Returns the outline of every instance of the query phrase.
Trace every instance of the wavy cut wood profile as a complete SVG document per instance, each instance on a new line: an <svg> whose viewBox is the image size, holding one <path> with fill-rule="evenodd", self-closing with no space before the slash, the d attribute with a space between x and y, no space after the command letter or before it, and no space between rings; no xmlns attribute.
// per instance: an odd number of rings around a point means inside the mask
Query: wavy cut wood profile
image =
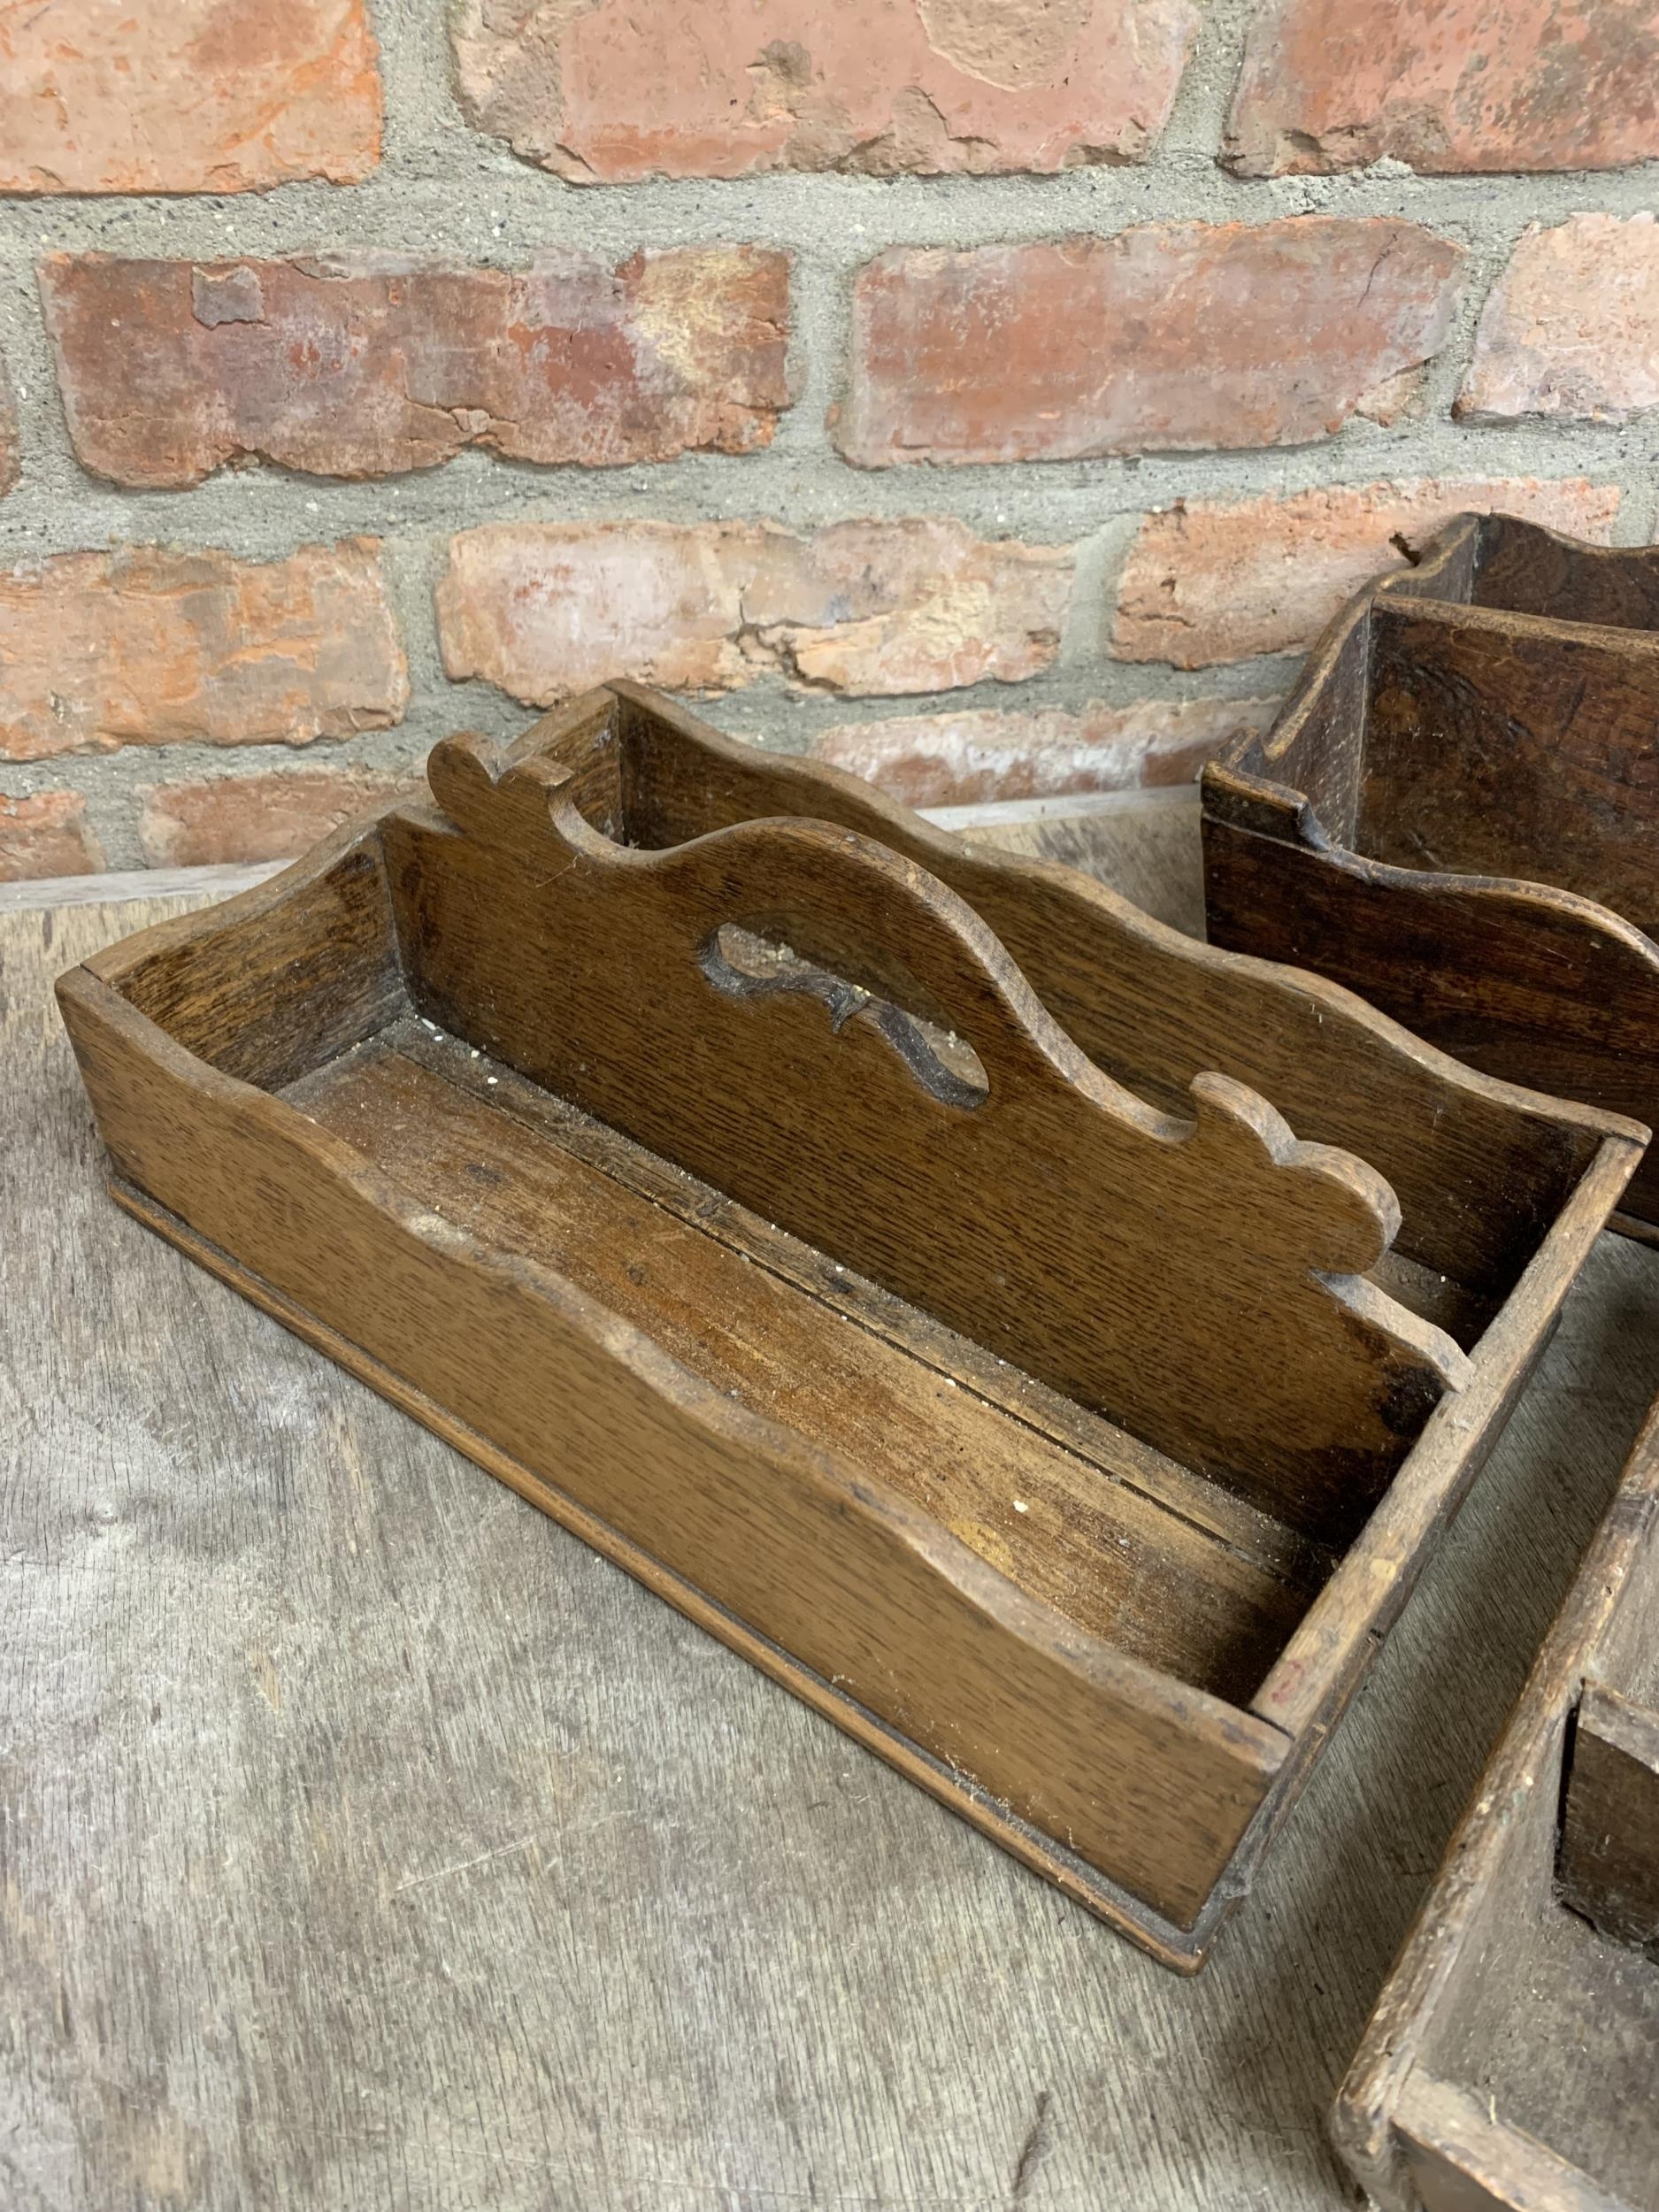
<svg viewBox="0 0 1659 2212"><path fill-rule="evenodd" d="M1484 1071L1653 1124L1659 1111L1659 549L1586 546L1514 518L1463 516L1411 568L1362 593L1328 630L1271 732L1238 743L1204 774L1205 898L1212 942L1315 969L1355 989L1417 1033ZM1649 1159L1632 1180L1618 1225L1659 1241L1659 1166Z"/></svg>
<svg viewBox="0 0 1659 2212"><path fill-rule="evenodd" d="M124 1203L1170 1963L1195 1967L1480 1459L1642 1147L1640 1130L1471 1075L1327 984L1196 946L1067 869L976 852L837 772L742 747L622 684L546 719L506 753L465 736L434 751L430 804L392 809L226 907L147 932L63 979L59 995Z"/></svg>

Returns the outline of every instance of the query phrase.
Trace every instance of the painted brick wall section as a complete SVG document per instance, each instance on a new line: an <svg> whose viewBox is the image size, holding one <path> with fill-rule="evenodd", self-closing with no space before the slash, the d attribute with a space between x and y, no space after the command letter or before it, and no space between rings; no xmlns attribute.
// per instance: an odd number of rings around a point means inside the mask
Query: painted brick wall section
<svg viewBox="0 0 1659 2212"><path fill-rule="evenodd" d="M457 0L451 10L376 0L54 0L0 28L0 876L285 856L404 785L437 735L460 726L511 736L535 709L617 672L674 688L739 734L850 766L916 803L943 805L1186 780L1236 730L1265 726L1317 629L1365 576L1405 559L1458 508L1509 508L1582 537L1640 542L1656 525L1650 434L1659 403L1659 12L1652 0L1435 0L1373 11L1322 0Z"/></svg>
<svg viewBox="0 0 1659 2212"><path fill-rule="evenodd" d="M1471 365L1457 403L1457 413L1494 421L1533 416L1622 423L1659 406L1659 225L1649 211L1623 220L1600 213L1581 214L1555 227L1528 229L1488 298L1479 325Z"/></svg>
<svg viewBox="0 0 1659 2212"><path fill-rule="evenodd" d="M319 769L187 780L142 787L140 846L146 864L179 867L220 863L251 863L296 857L354 814L371 811L420 790L420 779L395 772L357 769Z"/></svg>
<svg viewBox="0 0 1659 2212"><path fill-rule="evenodd" d="M0 793L0 879L37 879L93 872L102 866L104 855L87 826L85 798L77 792L64 790L13 797Z"/></svg>
<svg viewBox="0 0 1659 2212"><path fill-rule="evenodd" d="M1121 710L1092 701L1081 710L976 710L836 725L817 735L810 749L816 757L879 783L891 794L916 807L956 805L1189 783L1218 747L1247 731L1256 734L1268 726L1276 701L1202 699L1144 701Z"/></svg>

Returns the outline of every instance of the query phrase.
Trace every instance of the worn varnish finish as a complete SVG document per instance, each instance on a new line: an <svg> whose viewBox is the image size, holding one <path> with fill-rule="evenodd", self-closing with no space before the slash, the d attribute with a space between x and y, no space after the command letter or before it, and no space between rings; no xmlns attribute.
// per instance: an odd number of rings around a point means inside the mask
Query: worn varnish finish
<svg viewBox="0 0 1659 2212"><path fill-rule="evenodd" d="M1240 742L1204 772L1204 837L1208 932L1215 943L1308 965L1349 986L1423 1035L1488 1072L1654 1123L1659 1092L1659 557L1653 552L1585 546L1513 518L1464 517L1410 569L1363 593L1327 632L1271 733ZM1647 1160L1633 1178L1624 1204L1636 1233L1659 1233L1659 1166Z"/></svg>
<svg viewBox="0 0 1659 2212"><path fill-rule="evenodd" d="M1600 1239L1532 1381L1257 1876L1250 1903L1196 1983L1166 1974L541 1516L111 1207L50 979L177 906L88 906L81 882L63 911L0 911L0 1040L10 1077L0 1164L0 1600L8 1662L1 1671L0 2197L20 2212L120 2203L138 2212L217 2212L228 2204L604 2212L1013 2204L1021 2212L1338 2212L1353 2200L1323 2126L1337 2077L1600 1512L1659 1374L1659 1253ZM1197 873L1196 810L1174 803L1018 826L1021 849L1083 860L1160 910L1177 912Z"/></svg>
<svg viewBox="0 0 1659 2212"><path fill-rule="evenodd" d="M1498 1428L1641 1144L1639 1131L1471 1076L1332 988L1198 948L1064 872L976 854L837 775L750 753L629 691L598 694L540 726L509 757L456 739L432 757L433 807L393 810L211 916L154 930L63 979L59 994L127 1205L634 1571L1171 1964L1196 1966ZM1244 1078L1271 1069L1279 1008L1319 1040L1297 1094L1329 1101L1310 1141ZM1113 955L1119 942L1188 999L1148 1016L1149 1079L1133 1088L1138 1003ZM1412 1219L1373 1165L1331 1141L1369 1121L1375 1147L1404 1163ZM1038 971L1023 976L987 921L992 911ZM1112 1071L1086 1055L1112 1017Z"/></svg>
<svg viewBox="0 0 1659 2212"><path fill-rule="evenodd" d="M1659 1408L1650 1417L1383 1996L1335 2107L1334 2133L1363 2187L1387 2212L1653 2212L1659 2199L1659 1962L1651 1947L1659 1890L1659 1826L1654 1786L1659 1688Z"/></svg>

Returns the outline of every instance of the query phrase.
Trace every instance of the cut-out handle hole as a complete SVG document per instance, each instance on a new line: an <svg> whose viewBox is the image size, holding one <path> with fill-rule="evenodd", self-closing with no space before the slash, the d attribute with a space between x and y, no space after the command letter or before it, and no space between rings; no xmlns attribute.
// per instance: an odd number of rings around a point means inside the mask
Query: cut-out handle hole
<svg viewBox="0 0 1659 2212"><path fill-rule="evenodd" d="M898 1055L921 1087L941 1103L967 1111L979 1108L988 1096L989 1084L982 1061L971 1045L941 1025L914 1014L795 953L788 945L733 924L725 924L715 931L700 949L699 964L707 979L726 996L747 1000L789 993L818 998L827 1009L832 1029L838 1033L855 1019L872 1024Z"/></svg>

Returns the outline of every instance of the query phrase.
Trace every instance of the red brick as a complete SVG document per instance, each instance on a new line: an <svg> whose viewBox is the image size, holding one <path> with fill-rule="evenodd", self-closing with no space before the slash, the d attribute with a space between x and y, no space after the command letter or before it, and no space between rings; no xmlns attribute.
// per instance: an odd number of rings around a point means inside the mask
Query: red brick
<svg viewBox="0 0 1659 2212"><path fill-rule="evenodd" d="M222 193L265 188L292 179L319 177L349 184L367 176L379 161L382 97L375 43L363 0L148 0L148 4L117 5L114 0L50 0L50 4L10 8L0 33L0 190L25 193Z"/></svg>
<svg viewBox="0 0 1659 2212"><path fill-rule="evenodd" d="M1618 510L1619 490L1579 478L1558 481L1477 478L1323 488L1282 498L1185 503L1143 518L1123 569L1111 651L1120 660L1166 662L1186 669L1304 648L1355 592L1376 574L1402 567L1457 512L1501 511L1518 514L1578 536L1606 542Z"/></svg>
<svg viewBox="0 0 1659 2212"><path fill-rule="evenodd" d="M1391 422L1412 393L1416 373L1444 342L1463 256L1458 246L1401 219L1308 217L1256 226L1146 225L1111 238L995 246L960 251L895 250L864 266L855 283L850 395L836 429L844 457L861 465L1079 458L1115 453L1300 444L1332 434L1356 412Z"/></svg>
<svg viewBox="0 0 1659 2212"><path fill-rule="evenodd" d="M977 710L839 725L819 733L809 748L816 757L855 772L906 804L922 807L959 805L1187 782L1233 735L1265 729L1275 710L1275 701L1202 699L1179 702L1145 700L1118 709L1094 701L1083 709Z"/></svg>
<svg viewBox="0 0 1659 2212"><path fill-rule="evenodd" d="M1253 19L1225 141L1224 159L1242 175L1323 173L1361 167L1388 156L1423 172L1552 171L1621 166L1659 155L1659 16L1649 0L1420 0L1409 6L1355 5L1353 0L1270 0Z"/></svg>
<svg viewBox="0 0 1659 2212"><path fill-rule="evenodd" d="M0 571L0 757L19 760L113 749L123 745L305 743L398 722L409 695L406 667L373 540L347 540L334 546L311 546L272 563L239 560L224 552L142 548L71 554Z"/></svg>
<svg viewBox="0 0 1659 2212"><path fill-rule="evenodd" d="M861 694L907 694L1030 677L1053 662L1070 595L1071 549L978 539L964 524L942 518L847 521L805 534L771 523L492 525L454 536L436 599L445 665L452 678L483 676L525 702L546 705L615 675L630 675L666 687L721 692L775 673L801 687Z"/></svg>
<svg viewBox="0 0 1659 2212"><path fill-rule="evenodd" d="M417 773L328 768L219 777L144 787L139 836L143 859L150 865L180 866L288 859L303 855L348 818L419 791L424 781Z"/></svg>
<svg viewBox="0 0 1659 2212"><path fill-rule="evenodd" d="M41 280L72 438L81 461L95 472L134 488L192 486L223 464L256 457L302 471L348 478L434 466L470 444L533 462L611 465L663 459L695 448L741 453L768 443L787 398L785 369L787 257L767 250L714 246L638 253L618 268L581 251L550 251L521 273L375 254L205 265L59 254L42 264Z"/></svg>
<svg viewBox="0 0 1659 2212"><path fill-rule="evenodd" d="M653 175L735 177L775 169L861 171L874 173L1059 170L1083 163L1144 159L1165 123L1199 19L1192 0L847 0L830 9L795 0L609 0L548 9L464 0L454 29L459 91L473 122L574 183L633 181Z"/></svg>
<svg viewBox="0 0 1659 2212"><path fill-rule="evenodd" d="M1525 232L1486 303L1479 324L1472 361L1455 410L1459 416L1505 420L1530 415L1617 423L1659 406L1659 223L1647 211L1625 219L1598 213L1578 214L1555 227Z"/></svg>
<svg viewBox="0 0 1659 2212"><path fill-rule="evenodd" d="M103 851L86 824L86 801L79 792L59 791L18 797L0 794L0 880L39 879L98 872L104 865Z"/></svg>

